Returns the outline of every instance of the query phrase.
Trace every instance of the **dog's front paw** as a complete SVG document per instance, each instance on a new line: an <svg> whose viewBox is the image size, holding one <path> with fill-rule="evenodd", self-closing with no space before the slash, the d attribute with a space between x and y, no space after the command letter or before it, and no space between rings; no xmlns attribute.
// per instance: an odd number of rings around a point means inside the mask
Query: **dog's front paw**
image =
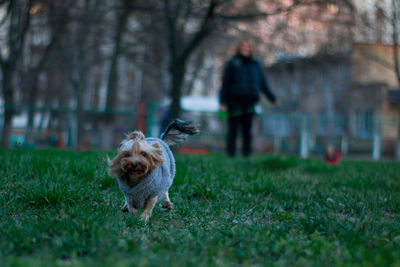
<svg viewBox="0 0 400 267"><path fill-rule="evenodd" d="M173 203L169 201L164 201L162 207L163 209L172 210L173 208Z"/></svg>
<svg viewBox="0 0 400 267"><path fill-rule="evenodd" d="M122 212L128 212L132 214L138 213L137 212L138 210L132 206L131 206L127 204L125 204L121 209Z"/></svg>
<svg viewBox="0 0 400 267"><path fill-rule="evenodd" d="M125 203L123 207L121 207L121 211L125 213L129 212L128 205L126 204Z"/></svg>
<svg viewBox="0 0 400 267"><path fill-rule="evenodd" d="M149 213L145 211L141 214L141 220L145 222L146 223L148 222L150 217L151 217L151 213Z"/></svg>

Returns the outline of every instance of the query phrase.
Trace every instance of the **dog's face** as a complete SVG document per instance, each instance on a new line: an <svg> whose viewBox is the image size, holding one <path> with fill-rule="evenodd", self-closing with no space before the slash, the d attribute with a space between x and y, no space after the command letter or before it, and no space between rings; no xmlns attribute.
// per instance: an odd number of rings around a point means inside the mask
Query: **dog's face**
<svg viewBox="0 0 400 267"><path fill-rule="evenodd" d="M145 176L163 163L161 144L156 142L151 144L146 141L144 135L140 132L136 131L128 135L125 140L121 142L118 155L109 163L109 175L120 178L127 175L132 179L137 179Z"/></svg>

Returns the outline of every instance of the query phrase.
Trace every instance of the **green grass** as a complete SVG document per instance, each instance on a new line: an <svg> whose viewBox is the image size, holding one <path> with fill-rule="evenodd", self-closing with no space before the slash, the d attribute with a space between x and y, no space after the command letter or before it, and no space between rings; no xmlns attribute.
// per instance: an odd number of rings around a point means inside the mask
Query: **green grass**
<svg viewBox="0 0 400 267"><path fill-rule="evenodd" d="M147 226L138 217L118 211L124 202L115 180L106 174L106 157L111 154L96 152L79 153L64 151L0 150L0 265L5 266L84 266L88 265L105 266L113 265L122 266L199 266L211 265L226 266L243 265L262 266L269 265L288 266L400 266L400 163L343 161L339 166L328 166L316 159L302 160L293 157L275 156L257 156L249 160L236 159L232 160L218 154L203 156L177 156L177 174L169 195L176 208L169 213L157 205Z"/></svg>

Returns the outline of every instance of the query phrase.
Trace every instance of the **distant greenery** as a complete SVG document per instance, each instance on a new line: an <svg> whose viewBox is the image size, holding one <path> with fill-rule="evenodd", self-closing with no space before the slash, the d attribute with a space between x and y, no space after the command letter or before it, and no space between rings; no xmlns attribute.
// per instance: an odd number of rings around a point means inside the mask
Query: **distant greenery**
<svg viewBox="0 0 400 267"><path fill-rule="evenodd" d="M177 175L169 194L176 208L170 212L162 210L160 206L156 207L150 222L146 225L136 216L119 212L124 200L115 180L106 174L106 157L114 155L100 152L79 153L66 151L0 150L0 266L46 266L50 265L71 266L126 266L130 265L141 266L157 265L166 266L203 266L207 265L230 266L239 265L344 266L400 266L400 163L346 161L337 166L327 166L319 159L303 160L293 157L264 155L245 160L239 158L232 160L218 154L203 156L177 155Z"/></svg>

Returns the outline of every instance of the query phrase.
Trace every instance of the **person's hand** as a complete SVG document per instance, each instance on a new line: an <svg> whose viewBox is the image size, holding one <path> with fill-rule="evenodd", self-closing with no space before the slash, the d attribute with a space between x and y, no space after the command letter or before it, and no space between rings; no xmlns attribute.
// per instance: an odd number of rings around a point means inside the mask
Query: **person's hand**
<svg viewBox="0 0 400 267"><path fill-rule="evenodd" d="M220 104L219 109L219 111L223 112L227 112L227 106L224 104Z"/></svg>
<svg viewBox="0 0 400 267"><path fill-rule="evenodd" d="M275 100L274 104L273 102L274 106L279 107L280 105L281 104L279 99Z"/></svg>

